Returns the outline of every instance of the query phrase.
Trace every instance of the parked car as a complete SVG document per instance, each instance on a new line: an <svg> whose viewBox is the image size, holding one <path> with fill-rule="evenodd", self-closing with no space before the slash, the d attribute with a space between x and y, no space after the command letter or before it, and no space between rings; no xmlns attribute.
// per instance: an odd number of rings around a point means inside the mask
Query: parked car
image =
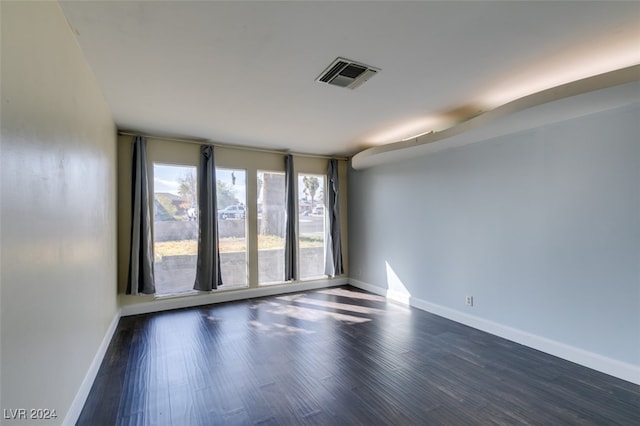
<svg viewBox="0 0 640 426"><path fill-rule="evenodd" d="M322 205L314 207L312 214L315 215L323 215L324 213L324 207L325 206Z"/></svg>
<svg viewBox="0 0 640 426"><path fill-rule="evenodd" d="M245 205L232 205L218 211L218 217L220 220L233 219L244 219L246 215L245 210Z"/></svg>

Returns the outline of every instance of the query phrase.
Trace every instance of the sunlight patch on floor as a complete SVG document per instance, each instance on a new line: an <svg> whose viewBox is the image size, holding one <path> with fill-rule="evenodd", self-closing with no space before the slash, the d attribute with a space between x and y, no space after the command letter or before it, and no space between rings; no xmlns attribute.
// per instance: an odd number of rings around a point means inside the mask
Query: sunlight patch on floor
<svg viewBox="0 0 640 426"><path fill-rule="evenodd" d="M351 304L341 303L315 299L306 297L301 297L283 296L277 298L281 300L293 301L306 304L328 308L350 311L352 312L366 314L383 314L384 310Z"/></svg>
<svg viewBox="0 0 640 426"><path fill-rule="evenodd" d="M318 293L351 298L381 302L385 302L387 300L382 296L375 295L361 292L353 291L341 288L331 288L322 290L316 292Z"/></svg>
<svg viewBox="0 0 640 426"><path fill-rule="evenodd" d="M259 321L254 320L249 322L251 326L257 330L274 335L278 336L282 336L294 334L312 334L316 332L314 331L305 329L284 324L274 323L270 324L266 324Z"/></svg>
<svg viewBox="0 0 640 426"><path fill-rule="evenodd" d="M306 308L297 306L285 305L278 305L268 310L268 312L279 315L284 315L293 318L303 320L316 322L323 321L329 318L339 321L354 324L371 321L372 319L355 316L331 312L323 311L311 308Z"/></svg>

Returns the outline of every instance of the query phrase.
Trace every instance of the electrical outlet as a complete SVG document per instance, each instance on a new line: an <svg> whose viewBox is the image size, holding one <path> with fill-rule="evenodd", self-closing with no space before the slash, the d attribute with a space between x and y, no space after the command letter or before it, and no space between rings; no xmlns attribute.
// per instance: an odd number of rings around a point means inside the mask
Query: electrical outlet
<svg viewBox="0 0 640 426"><path fill-rule="evenodd" d="M471 306L473 306L473 296L466 296L466 305Z"/></svg>

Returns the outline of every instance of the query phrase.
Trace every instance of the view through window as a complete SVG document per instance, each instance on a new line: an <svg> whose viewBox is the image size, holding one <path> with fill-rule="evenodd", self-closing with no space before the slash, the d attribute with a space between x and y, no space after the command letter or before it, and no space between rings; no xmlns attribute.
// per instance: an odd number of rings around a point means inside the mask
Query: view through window
<svg viewBox="0 0 640 426"><path fill-rule="evenodd" d="M195 278L198 242L197 166L154 163L154 246L156 295L165 295L192 291ZM222 290L248 286L247 214L246 207L247 187L247 171L242 169L216 168L216 192L218 207L217 215L221 266L223 285ZM265 285L284 282L285 195L285 172L264 170L257 173L257 211L258 285ZM298 218L299 278L303 280L324 276L325 256L325 184L324 175L300 173L298 177Z"/></svg>
<svg viewBox="0 0 640 426"><path fill-rule="evenodd" d="M246 205L246 171L239 169L216 168L218 216L219 247L223 285L222 290L230 287L247 286L247 247L246 230L247 226Z"/></svg>
<svg viewBox="0 0 640 426"><path fill-rule="evenodd" d="M154 192L154 253L155 259L154 266L156 290L156 294L161 295L180 293L191 291L194 286L197 251L197 194L196 190L197 170L196 166L186 166L162 164L155 163L153 168L154 178L153 182Z"/></svg>
<svg viewBox="0 0 640 426"><path fill-rule="evenodd" d="M257 178L258 197L257 201L258 209L258 281L260 285L282 282L284 278L285 197L285 172L258 171Z"/></svg>
<svg viewBox="0 0 640 426"><path fill-rule="evenodd" d="M321 175L305 174L298 174L298 209L299 215L298 219L299 229L299 270L300 280L324 276L325 258L325 177Z"/></svg>

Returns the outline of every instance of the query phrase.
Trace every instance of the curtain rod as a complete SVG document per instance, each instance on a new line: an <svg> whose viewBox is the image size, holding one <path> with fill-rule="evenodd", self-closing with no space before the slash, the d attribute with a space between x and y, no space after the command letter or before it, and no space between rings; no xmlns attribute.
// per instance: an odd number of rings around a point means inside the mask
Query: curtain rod
<svg viewBox="0 0 640 426"><path fill-rule="evenodd" d="M333 159L346 161L350 158L343 156L332 156L317 154L312 154L293 152L288 151L253 147L241 145L236 145L220 143L216 143L203 139L186 139L166 137L123 131L118 131L118 135L129 136L143 136L148 138L169 141L196 144L208 144L217 147L243 150L266 153L287 155L285 154L291 154L295 156L325 159Z"/></svg>

